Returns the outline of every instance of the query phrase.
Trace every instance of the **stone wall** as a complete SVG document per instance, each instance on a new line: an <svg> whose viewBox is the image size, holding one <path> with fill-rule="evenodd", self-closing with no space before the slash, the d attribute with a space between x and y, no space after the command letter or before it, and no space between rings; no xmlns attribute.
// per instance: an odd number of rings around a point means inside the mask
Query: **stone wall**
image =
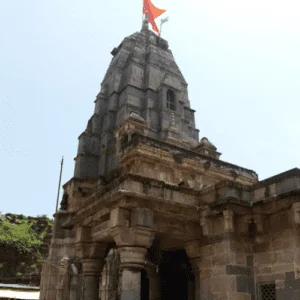
<svg viewBox="0 0 300 300"><path fill-rule="evenodd" d="M199 254L199 260L196 265L194 263L194 274L199 276L199 281L196 285L196 292L198 295L196 299L219 300L223 299L234 300L255 300L255 288L254 284L252 260L251 249L251 245L247 239L241 239L238 235L231 233L223 233L223 234L200 241Z"/></svg>
<svg viewBox="0 0 300 300"><path fill-rule="evenodd" d="M264 233L256 237L254 244L254 274L259 294L259 285L266 283L274 283L276 287L276 295L278 300L293 299L298 299L300 291L300 283L298 269L300 255L299 246L300 246L299 231L293 224L290 210L276 213L267 217Z"/></svg>

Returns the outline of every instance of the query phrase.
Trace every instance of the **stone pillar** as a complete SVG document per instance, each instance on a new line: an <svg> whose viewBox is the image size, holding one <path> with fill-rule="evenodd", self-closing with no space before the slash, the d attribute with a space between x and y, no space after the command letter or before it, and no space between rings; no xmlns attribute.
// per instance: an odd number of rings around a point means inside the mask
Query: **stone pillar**
<svg viewBox="0 0 300 300"><path fill-rule="evenodd" d="M160 296L159 280L158 275L155 269L153 268L152 268L147 269L147 273L149 281L149 300L159 300Z"/></svg>
<svg viewBox="0 0 300 300"><path fill-rule="evenodd" d="M82 274L80 274L82 280L83 288L83 294L84 300L99 300L99 281L104 262L104 258L106 251L107 247L104 243L93 242L91 236L91 228L78 227L76 231L76 253L77 259L81 262L82 266Z"/></svg>
<svg viewBox="0 0 300 300"><path fill-rule="evenodd" d="M203 290L204 287L200 286L200 277L201 279L200 272L200 241L196 240L192 241L189 241L186 245L185 247L187 255L188 256L193 269L193 273L195 278L195 282L192 288L189 283L189 300L191 300L190 295L191 297L191 293L194 297L195 298L192 300L198 300L202 299L201 297L201 293L206 291ZM200 294L200 290L201 288L201 292Z"/></svg>
<svg viewBox="0 0 300 300"><path fill-rule="evenodd" d="M116 243L120 257L120 269L122 270L121 281L121 300L140 300L141 294L141 271L145 266L147 250L152 244L155 234L153 223L153 213L150 209L144 208L136 208L130 211L129 217L125 209L117 208L111 212L110 218L111 234ZM126 219L130 218L130 225L133 227L129 227Z"/></svg>
<svg viewBox="0 0 300 300"><path fill-rule="evenodd" d="M193 300L198 300L203 299L201 295L206 293L206 284L203 285L203 281L201 284L201 275L200 262L200 258L194 258L189 260L192 266L193 272L195 279L193 286L192 287L190 281L189 284L189 300L191 300L190 296L194 296Z"/></svg>
<svg viewBox="0 0 300 300"><path fill-rule="evenodd" d="M102 264L102 260L100 259L83 259L81 260L82 264L82 272L84 284L84 292L83 292L85 300L98 300L99 292L99 278L101 270Z"/></svg>
<svg viewBox="0 0 300 300"><path fill-rule="evenodd" d="M119 273L119 266L118 255L116 255L117 249L112 248L109 252L105 259L105 263L101 274L100 285L100 299L103 300L116 300L117 298L118 287Z"/></svg>
<svg viewBox="0 0 300 300"><path fill-rule="evenodd" d="M82 279L78 277L80 277L80 275L75 276L74 274L71 278L70 283L70 300L80 300L82 296Z"/></svg>
<svg viewBox="0 0 300 300"><path fill-rule="evenodd" d="M146 259L147 249L140 247L125 247L119 247L120 261L121 262L120 266L122 270L121 285L121 300L140 300L141 292L141 271L144 267Z"/></svg>
<svg viewBox="0 0 300 300"><path fill-rule="evenodd" d="M56 300L62 300L66 298L68 291L68 287L69 275L68 271L69 265L69 259L67 258L63 258L60 263L59 275L58 286L57 284Z"/></svg>
<svg viewBox="0 0 300 300"><path fill-rule="evenodd" d="M121 294L121 300L140 300L141 292L141 273L139 269L127 268L123 268L122 273Z"/></svg>
<svg viewBox="0 0 300 300"><path fill-rule="evenodd" d="M194 282L190 281L188 281L188 300L195 300L195 286Z"/></svg>

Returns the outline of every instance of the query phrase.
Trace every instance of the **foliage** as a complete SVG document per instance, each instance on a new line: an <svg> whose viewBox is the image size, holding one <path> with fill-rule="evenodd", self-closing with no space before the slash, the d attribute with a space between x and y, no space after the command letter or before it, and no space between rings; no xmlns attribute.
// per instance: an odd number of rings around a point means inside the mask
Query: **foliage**
<svg viewBox="0 0 300 300"><path fill-rule="evenodd" d="M23 215L8 214L4 215L0 213L0 258L3 258L0 265L0 270L6 270L5 273L8 277L16 276L22 279L32 275L30 275L33 271L38 272L41 263L45 260L47 253L47 249L43 244L45 241L47 245L46 237L51 231L54 221L45 216L31 217L27 217Z"/></svg>
<svg viewBox="0 0 300 300"><path fill-rule="evenodd" d="M0 244L8 245L12 246L16 248L22 252L30 252L35 251L42 245L43 241L46 236L48 232L49 226L52 227L53 221L49 220L46 216L41 218L47 225L43 227L37 225L37 218L32 218L30 219L23 216L20 216L9 214L6 215L0 215Z"/></svg>
<svg viewBox="0 0 300 300"><path fill-rule="evenodd" d="M32 225L26 220L21 220L19 224L14 224L10 222L6 219L2 219L0 227L0 232L2 233L0 236L0 243L11 245L15 246L21 250L26 249L30 249L40 245L41 241L37 239L36 235L32 229Z"/></svg>

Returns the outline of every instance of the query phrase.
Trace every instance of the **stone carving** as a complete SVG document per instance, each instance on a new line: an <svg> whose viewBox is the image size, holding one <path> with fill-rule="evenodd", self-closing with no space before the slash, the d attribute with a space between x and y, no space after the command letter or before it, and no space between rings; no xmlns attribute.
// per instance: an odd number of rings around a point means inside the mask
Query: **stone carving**
<svg viewBox="0 0 300 300"><path fill-rule="evenodd" d="M292 204L292 215L294 224L299 225L300 223L300 202L299 202Z"/></svg>
<svg viewBox="0 0 300 300"><path fill-rule="evenodd" d="M224 224L224 231L227 232L233 232L234 230L234 222L233 215L234 217L233 211L229 210L225 210L224 212L223 210Z"/></svg>

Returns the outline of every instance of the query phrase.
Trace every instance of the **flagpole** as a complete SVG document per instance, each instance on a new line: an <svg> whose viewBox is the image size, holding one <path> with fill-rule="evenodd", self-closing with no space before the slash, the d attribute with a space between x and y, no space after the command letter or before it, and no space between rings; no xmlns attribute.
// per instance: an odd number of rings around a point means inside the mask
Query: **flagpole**
<svg viewBox="0 0 300 300"><path fill-rule="evenodd" d="M61 163L60 174L59 179L58 190L57 197L56 206L56 210L55 212L59 211L58 210L58 205L60 192L61 180L63 167L64 157L62 157Z"/></svg>
<svg viewBox="0 0 300 300"><path fill-rule="evenodd" d="M160 26L160 32L159 37L161 37L162 33L162 27L163 23L161 19Z"/></svg>
<svg viewBox="0 0 300 300"><path fill-rule="evenodd" d="M162 34L162 25L167 22L168 22L169 18L170 17L165 17L167 18L161 19L160 30L160 37Z"/></svg>

